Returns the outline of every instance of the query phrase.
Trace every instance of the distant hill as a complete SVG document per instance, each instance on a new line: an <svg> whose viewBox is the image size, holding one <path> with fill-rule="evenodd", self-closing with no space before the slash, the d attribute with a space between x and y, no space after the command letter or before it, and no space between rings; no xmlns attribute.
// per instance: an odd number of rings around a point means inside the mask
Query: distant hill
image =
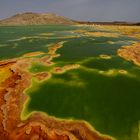
<svg viewBox="0 0 140 140"><path fill-rule="evenodd" d="M62 24L66 25L64 24L69 25L77 23L72 20L58 15L57 15L53 13L36 13L29 12L25 13L17 14L9 18L2 20L0 20L0 25L38 25L53 24Z"/></svg>

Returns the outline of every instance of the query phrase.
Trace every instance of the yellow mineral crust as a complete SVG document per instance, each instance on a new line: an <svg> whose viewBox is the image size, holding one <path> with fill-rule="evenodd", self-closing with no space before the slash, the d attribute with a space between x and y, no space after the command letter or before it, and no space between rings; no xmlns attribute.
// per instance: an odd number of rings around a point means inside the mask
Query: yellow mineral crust
<svg viewBox="0 0 140 140"><path fill-rule="evenodd" d="M84 34L88 36L101 37L119 37L119 34L118 33L114 33L102 32L87 32Z"/></svg>
<svg viewBox="0 0 140 140"><path fill-rule="evenodd" d="M111 59L111 56L105 54L101 54L100 57L102 59Z"/></svg>
<svg viewBox="0 0 140 140"><path fill-rule="evenodd" d="M140 27L138 26L124 26L120 25L122 26L117 25L119 26L114 25L116 26L112 25L101 25L103 26L97 25L92 25L91 28L94 28L98 30L99 28L99 30L103 30L117 32L118 34L127 36L136 38L140 39Z"/></svg>
<svg viewBox="0 0 140 140"><path fill-rule="evenodd" d="M138 66L140 66L140 43L135 43L131 46L124 46L118 50L118 55L123 58L129 61L131 61Z"/></svg>
<svg viewBox="0 0 140 140"><path fill-rule="evenodd" d="M0 65L0 86L1 84L1 83L5 81L7 78L11 76L12 72L10 69L10 64L6 64L8 65Z"/></svg>

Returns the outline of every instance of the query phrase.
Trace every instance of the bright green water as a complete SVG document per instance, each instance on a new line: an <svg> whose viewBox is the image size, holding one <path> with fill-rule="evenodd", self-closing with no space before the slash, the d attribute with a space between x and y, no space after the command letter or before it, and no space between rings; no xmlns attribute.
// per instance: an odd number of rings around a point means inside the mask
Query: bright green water
<svg viewBox="0 0 140 140"><path fill-rule="evenodd" d="M79 38L64 39L63 36L67 36L71 35L70 30L74 30L80 27L66 26L23 26L19 27L0 27L0 44L8 46L0 46L0 59L16 57L28 52L37 51L41 51L48 52L47 45L61 41L67 41L62 48L56 51L62 55L55 59L56 65L61 66L71 63L78 63L81 65L80 69L69 71L63 74L54 74L50 80L39 83L35 82L31 88L27 92L31 99L28 103L26 109L29 113L35 110L42 111L59 118L70 118L84 120L90 123L97 130L102 133L110 135L120 140L138 140L140 113L140 93L139 89L140 85L140 68L125 60L117 56L117 49L124 45L129 45L134 39L122 36L118 38L106 37L90 37L82 36ZM17 39L24 36L35 36L46 32L50 33L51 32L55 33L51 38L45 39L39 38L29 42L30 39L19 41L8 41L10 40ZM34 73L42 71L46 71L51 70L47 67L36 63L35 62L29 70ZM113 57L107 60L99 58L100 54L107 54ZM90 31L95 31L98 30L93 28L81 27ZM118 72L122 69L127 70L125 75ZM108 41L116 42L113 44L109 44ZM13 46L17 43L16 47ZM57 38L58 36L63 38Z"/></svg>
<svg viewBox="0 0 140 140"><path fill-rule="evenodd" d="M31 91L35 89L34 88L28 91L32 101L28 105L28 110L29 112L33 110L44 111L53 116L64 118L73 118L78 119L85 120L89 122L98 130L103 133L108 134L116 137L120 139L124 139L125 135L129 140L134 135L133 131L133 127L139 122L140 114L139 108L140 106L139 97L140 97L138 88L140 84L140 80L136 78L127 77L127 76L118 75L114 77L108 77L100 75L96 72L89 71L85 69L76 70L62 75L55 75L52 79L37 86L37 90ZM75 79L74 75L78 76Z"/></svg>

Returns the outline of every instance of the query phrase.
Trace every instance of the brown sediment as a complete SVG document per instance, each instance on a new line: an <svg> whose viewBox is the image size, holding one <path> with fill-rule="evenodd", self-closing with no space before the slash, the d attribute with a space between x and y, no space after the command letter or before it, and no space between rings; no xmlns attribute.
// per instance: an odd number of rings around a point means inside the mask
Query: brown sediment
<svg viewBox="0 0 140 140"><path fill-rule="evenodd" d="M45 63L47 66L52 66L54 63L50 61L49 61Z"/></svg>
<svg viewBox="0 0 140 140"><path fill-rule="evenodd" d="M59 48L63 47L63 43L66 43L64 42L65 41L54 44L50 46L49 47L48 49L49 51L46 56L40 58L39 61L43 63L50 64L54 63L52 62L53 58L59 57L60 55L61 54L56 54L56 52Z"/></svg>
<svg viewBox="0 0 140 140"><path fill-rule="evenodd" d="M46 54L43 52L37 51L39 52L34 52L28 53L23 56L27 57L31 57L36 56L43 54Z"/></svg>
<svg viewBox="0 0 140 140"><path fill-rule="evenodd" d="M50 55L46 55L48 56L43 56L45 57L40 58L40 62L42 62L46 63L51 62L52 58Z"/></svg>
<svg viewBox="0 0 140 140"><path fill-rule="evenodd" d="M9 71L11 71L11 74L7 77L4 80L0 86L0 139L3 140L112 140L112 138L108 136L100 134L100 133L95 130L91 129L85 122L81 121L72 121L56 119L56 118L49 116L41 112L33 112L24 120L21 119L21 115L25 101L27 101L27 99L28 95L24 94L25 90L31 86L32 82L32 77L35 76L40 80L43 80L49 78L47 77L53 73L46 72L42 72L38 73L35 75L27 71L28 68L34 60L39 61L40 58L31 59L29 58L20 58L20 59L13 62L13 60L9 61L11 60L0 62L1 66L8 67ZM65 70L66 71L72 69L78 68L80 66L76 64L72 64L74 65L68 65L61 68Z"/></svg>
<svg viewBox="0 0 140 140"><path fill-rule="evenodd" d="M53 45L49 47L49 51L48 54L52 55L56 54L57 49L58 49L62 47L64 42L60 42L58 43Z"/></svg>
<svg viewBox="0 0 140 140"><path fill-rule="evenodd" d="M138 66L140 66L140 43L135 43L131 46L124 46L118 50L118 55L123 58L129 61L131 61Z"/></svg>
<svg viewBox="0 0 140 140"><path fill-rule="evenodd" d="M63 68L59 67L55 67L53 70L54 73L64 73L65 71Z"/></svg>
<svg viewBox="0 0 140 140"><path fill-rule="evenodd" d="M69 64L67 65L66 65L62 67L55 67L52 72L55 73L60 73L60 74L70 70L77 69L81 66L78 64Z"/></svg>
<svg viewBox="0 0 140 140"><path fill-rule="evenodd" d="M41 72L36 74L35 75L35 76L39 81L46 80L50 78L51 78L51 73L47 72Z"/></svg>
<svg viewBox="0 0 140 140"><path fill-rule="evenodd" d="M13 59L9 59L0 61L0 66L6 65L10 63L11 64L16 62L17 60L17 58Z"/></svg>

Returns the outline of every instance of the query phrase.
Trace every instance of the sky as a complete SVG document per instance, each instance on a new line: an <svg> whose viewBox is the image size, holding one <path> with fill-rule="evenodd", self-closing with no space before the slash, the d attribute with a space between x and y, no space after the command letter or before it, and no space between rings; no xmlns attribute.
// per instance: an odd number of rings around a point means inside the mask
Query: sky
<svg viewBox="0 0 140 140"><path fill-rule="evenodd" d="M29 12L45 13L48 12L56 13L56 14L70 18L74 20L85 21L123 21L136 22L140 22L140 0L0 0L0 19L3 19L9 17L18 13Z"/></svg>

